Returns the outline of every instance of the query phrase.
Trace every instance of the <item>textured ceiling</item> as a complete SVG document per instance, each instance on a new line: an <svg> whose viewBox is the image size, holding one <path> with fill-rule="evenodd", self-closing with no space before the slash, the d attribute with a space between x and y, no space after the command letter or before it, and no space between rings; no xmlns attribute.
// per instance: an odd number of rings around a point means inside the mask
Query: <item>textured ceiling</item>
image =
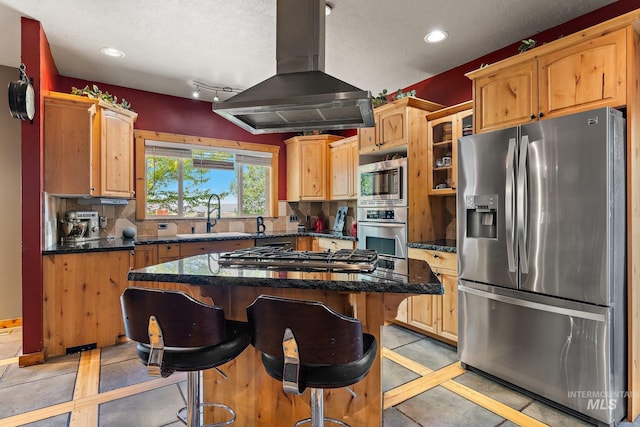
<svg viewBox="0 0 640 427"><path fill-rule="evenodd" d="M275 74L275 0L62 0L54 1L32 0L0 0L0 65L16 67L20 64L20 15L40 21L48 38L56 65L62 75L189 98L193 90L192 81L197 80L212 85L245 89ZM519 0L335 0L333 13L326 18L326 73L376 94L384 88L395 91L613 2L609 0L539 0L535 2ZM439 44L428 44L423 41L424 35L436 27L449 32L449 39ZM101 55L100 47L115 46L126 53L125 58L115 59Z"/></svg>

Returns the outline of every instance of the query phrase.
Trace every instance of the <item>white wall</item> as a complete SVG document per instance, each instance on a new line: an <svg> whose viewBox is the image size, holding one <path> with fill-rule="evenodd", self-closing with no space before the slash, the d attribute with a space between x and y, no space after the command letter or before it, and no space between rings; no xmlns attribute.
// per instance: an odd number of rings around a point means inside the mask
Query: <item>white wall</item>
<svg viewBox="0 0 640 427"><path fill-rule="evenodd" d="M18 69L0 65L0 109L0 205L0 233L2 240L0 247L0 320L14 319L21 317L21 211L21 122L10 116L6 92L9 81L18 80Z"/></svg>

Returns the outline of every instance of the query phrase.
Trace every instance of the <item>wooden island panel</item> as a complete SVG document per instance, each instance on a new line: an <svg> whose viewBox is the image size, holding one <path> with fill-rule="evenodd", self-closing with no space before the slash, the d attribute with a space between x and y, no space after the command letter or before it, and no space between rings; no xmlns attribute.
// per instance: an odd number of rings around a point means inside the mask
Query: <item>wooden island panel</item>
<svg viewBox="0 0 640 427"><path fill-rule="evenodd" d="M398 304L410 295L375 293L354 293L314 290L217 286L201 286L200 293L211 296L217 305L223 306L228 318L246 321L246 309L259 295L264 294L293 298L321 301L338 312L358 318L362 322L364 331L375 336L378 341L377 357L367 377L350 387L358 397L354 397L344 388L325 390L325 416L340 419L354 427L382 426L381 347L381 327L386 319L394 318ZM310 397L308 389L300 396L284 393L282 383L268 376L262 364L260 354L250 345L240 356L219 368L229 377L225 379L215 370L204 371L204 401L223 402L237 410L237 425L258 426L293 425L296 421L310 416Z"/></svg>

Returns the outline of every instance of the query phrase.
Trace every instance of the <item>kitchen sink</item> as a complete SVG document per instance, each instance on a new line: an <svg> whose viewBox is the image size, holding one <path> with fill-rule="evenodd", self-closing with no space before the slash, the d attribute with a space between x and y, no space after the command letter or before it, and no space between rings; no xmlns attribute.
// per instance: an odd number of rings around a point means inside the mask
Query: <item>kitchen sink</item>
<svg viewBox="0 0 640 427"><path fill-rule="evenodd" d="M250 236L250 233L238 232L212 232L210 233L198 233L180 234L176 234L176 237L182 239L196 239L206 238L229 237L233 237Z"/></svg>

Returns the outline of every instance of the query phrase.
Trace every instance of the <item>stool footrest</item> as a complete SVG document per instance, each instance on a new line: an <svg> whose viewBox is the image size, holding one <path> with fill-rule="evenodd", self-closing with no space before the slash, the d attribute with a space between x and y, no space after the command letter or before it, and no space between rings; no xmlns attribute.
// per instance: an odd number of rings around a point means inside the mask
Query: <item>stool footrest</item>
<svg viewBox="0 0 640 427"><path fill-rule="evenodd" d="M221 427L229 425L235 422L236 417L236 413L232 408L225 404L219 403L203 403L198 406L203 407L216 407L221 408L228 412L231 416L231 418L225 421L214 423L208 424L204 424L199 427ZM177 418L181 420L185 425L188 425L187 418L187 407L182 407L177 413Z"/></svg>

